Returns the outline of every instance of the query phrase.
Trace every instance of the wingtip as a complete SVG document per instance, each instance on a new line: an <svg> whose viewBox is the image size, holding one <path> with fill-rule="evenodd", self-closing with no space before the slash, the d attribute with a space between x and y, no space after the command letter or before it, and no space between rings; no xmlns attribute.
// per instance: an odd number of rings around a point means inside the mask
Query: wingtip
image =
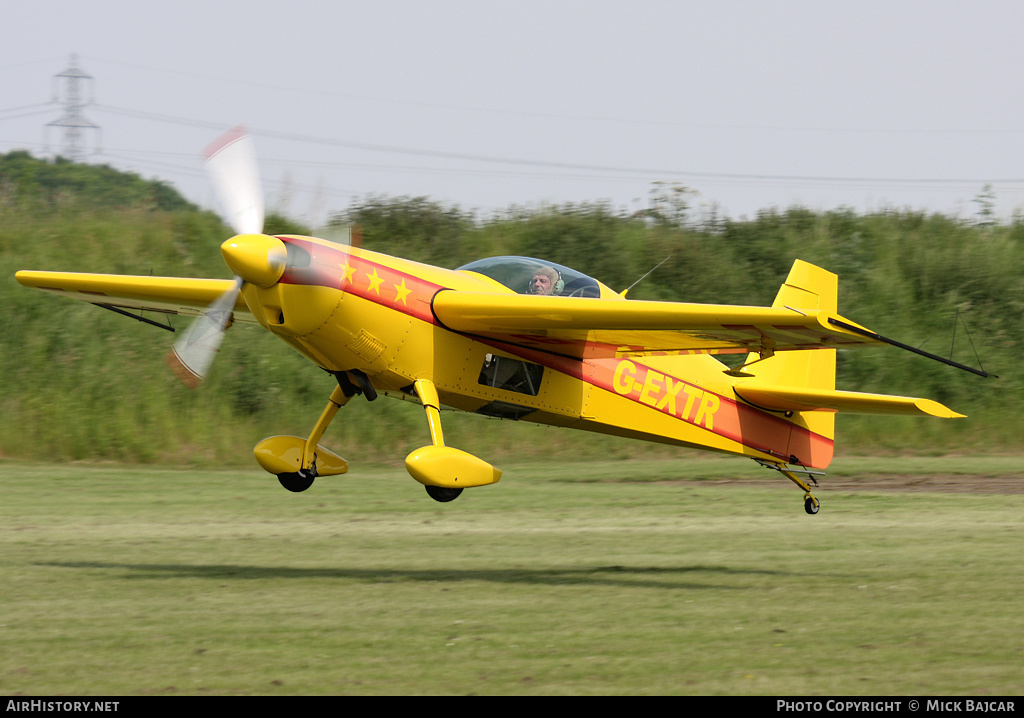
<svg viewBox="0 0 1024 718"><path fill-rule="evenodd" d="M936 401L927 399L917 399L916 406L922 413L941 418L966 418L966 415L961 414Z"/></svg>
<svg viewBox="0 0 1024 718"><path fill-rule="evenodd" d="M15 278L21 285L29 287L37 287L42 273L36 270L18 270L15 274Z"/></svg>

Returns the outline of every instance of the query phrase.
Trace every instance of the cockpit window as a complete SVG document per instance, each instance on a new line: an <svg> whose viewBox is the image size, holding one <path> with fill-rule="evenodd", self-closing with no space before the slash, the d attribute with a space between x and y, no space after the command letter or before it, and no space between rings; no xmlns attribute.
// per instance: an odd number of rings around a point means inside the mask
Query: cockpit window
<svg viewBox="0 0 1024 718"><path fill-rule="evenodd" d="M600 288L597 281L572 269L551 262L525 257L506 256L479 260L463 266L459 270L475 272L491 278L518 293L551 296L600 297Z"/></svg>

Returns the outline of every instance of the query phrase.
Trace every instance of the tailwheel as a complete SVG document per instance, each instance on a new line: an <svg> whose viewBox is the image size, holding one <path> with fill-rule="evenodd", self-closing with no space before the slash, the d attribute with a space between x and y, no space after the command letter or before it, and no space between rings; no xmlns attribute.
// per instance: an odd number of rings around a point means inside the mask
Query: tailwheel
<svg viewBox="0 0 1024 718"><path fill-rule="evenodd" d="M289 491L294 492L302 492L308 489L313 483L316 477L316 473L315 468L311 470L301 470L297 472L282 473L277 475L279 481L282 486Z"/></svg>
<svg viewBox="0 0 1024 718"><path fill-rule="evenodd" d="M436 501L441 502L450 502L457 498L462 492L463 488L449 488L426 484L425 489L429 496Z"/></svg>
<svg viewBox="0 0 1024 718"><path fill-rule="evenodd" d="M815 477L823 475L823 471L807 468L802 465L796 457L791 457L791 461L796 465L790 466L780 463L757 459L755 461L765 467L778 471L796 484L805 491L804 498L804 506L807 514L814 515L818 513L820 508L820 502L811 494L811 487L799 477L806 476L817 487L818 483Z"/></svg>
<svg viewBox="0 0 1024 718"><path fill-rule="evenodd" d="M806 513L813 515L818 513L820 508L820 503L814 496L809 493L805 495L804 505Z"/></svg>

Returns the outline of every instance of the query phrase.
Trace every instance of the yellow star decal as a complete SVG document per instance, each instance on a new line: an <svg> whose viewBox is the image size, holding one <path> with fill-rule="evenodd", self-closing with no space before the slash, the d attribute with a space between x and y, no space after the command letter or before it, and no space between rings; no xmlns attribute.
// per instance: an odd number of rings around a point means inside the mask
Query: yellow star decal
<svg viewBox="0 0 1024 718"><path fill-rule="evenodd" d="M366 292L373 291L379 295L380 295L380 285L383 279L377 275L376 268L374 268L372 274L366 274L370 282Z"/></svg>
<svg viewBox="0 0 1024 718"><path fill-rule="evenodd" d="M401 301L403 305L407 305L406 299L411 290L405 286L405 282L403 277L400 285L396 284L394 285L396 292L395 302Z"/></svg>
<svg viewBox="0 0 1024 718"><path fill-rule="evenodd" d="M338 264L342 270L343 274L343 284L349 284L353 282L354 269L347 261L344 265Z"/></svg>

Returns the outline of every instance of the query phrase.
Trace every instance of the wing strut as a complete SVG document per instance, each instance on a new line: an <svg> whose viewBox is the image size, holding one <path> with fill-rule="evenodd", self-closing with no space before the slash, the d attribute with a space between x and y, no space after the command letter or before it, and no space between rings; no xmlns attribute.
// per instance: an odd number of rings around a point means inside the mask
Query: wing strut
<svg viewBox="0 0 1024 718"><path fill-rule="evenodd" d="M953 367L984 377L998 377L983 370L974 368L951 360L892 339L884 337L876 333L831 317L827 321L833 325L848 331L897 347Z"/></svg>
<svg viewBox="0 0 1024 718"><path fill-rule="evenodd" d="M167 324L160 323L139 315L134 314L114 306L108 304L94 303L94 306L100 307L137 320L137 321L149 324L168 331L175 332L175 328Z"/></svg>

